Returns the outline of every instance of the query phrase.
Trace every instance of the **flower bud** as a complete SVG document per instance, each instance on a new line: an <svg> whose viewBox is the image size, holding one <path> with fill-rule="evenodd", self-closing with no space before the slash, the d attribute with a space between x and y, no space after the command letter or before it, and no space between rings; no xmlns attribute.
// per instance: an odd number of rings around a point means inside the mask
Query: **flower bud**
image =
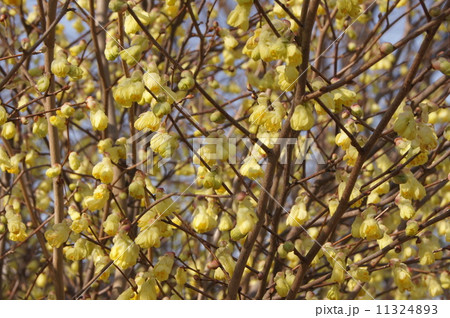
<svg viewBox="0 0 450 318"><path fill-rule="evenodd" d="M240 232L239 228L238 227L234 227L230 232L230 236L231 240L235 241L239 241L245 237L246 235Z"/></svg>
<svg viewBox="0 0 450 318"><path fill-rule="evenodd" d="M328 202L328 206L330 214L330 216L333 216L335 212L336 211L339 204L339 201L337 197L335 196L333 196L329 198Z"/></svg>
<svg viewBox="0 0 450 318"><path fill-rule="evenodd" d="M218 124L220 124L225 122L225 117L219 112L221 111L216 111L212 113L209 118L212 122L214 122Z"/></svg>
<svg viewBox="0 0 450 318"><path fill-rule="evenodd" d="M41 92L43 92L47 91L48 88L50 83L50 76L51 75L47 74L42 76L38 79L37 85L37 89Z"/></svg>
<svg viewBox="0 0 450 318"><path fill-rule="evenodd" d="M121 12L125 11L127 7L127 3L121 0L111 0L108 5L109 9L113 11L114 12Z"/></svg>
<svg viewBox="0 0 450 318"><path fill-rule="evenodd" d="M387 42L385 42L380 45L379 49L382 54L387 55L393 52L394 51L394 47L391 43Z"/></svg>
<svg viewBox="0 0 450 318"><path fill-rule="evenodd" d="M74 171L78 170L81 164L79 155L75 152L71 152L68 157L69 163L70 168Z"/></svg>
<svg viewBox="0 0 450 318"><path fill-rule="evenodd" d="M239 203L236 220L236 228L238 228L240 233L245 236L251 231L252 231L256 224L258 220L258 218L251 203L249 199L245 199Z"/></svg>
<svg viewBox="0 0 450 318"><path fill-rule="evenodd" d="M61 173L61 165L59 164L53 164L52 167L48 168L46 171L46 176L49 178L53 178L58 177Z"/></svg>

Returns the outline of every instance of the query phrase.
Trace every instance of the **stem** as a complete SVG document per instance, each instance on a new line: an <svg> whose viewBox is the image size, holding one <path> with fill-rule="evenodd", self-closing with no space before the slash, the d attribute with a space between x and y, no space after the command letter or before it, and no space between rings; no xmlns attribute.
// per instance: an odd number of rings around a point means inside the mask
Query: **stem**
<svg viewBox="0 0 450 318"><path fill-rule="evenodd" d="M55 279L54 283L55 287L55 291L57 299L61 300L65 299L64 286L64 279L63 258L62 247L53 249L53 265L55 269ZM64 217L64 207L63 194L62 179L58 178L53 178L54 204L54 223L56 224L61 223ZM60 164L60 149L58 133L56 128L50 122L50 112L48 112L46 116L48 124L48 135L51 164ZM55 35L55 30L52 28L48 35L44 41L47 50L45 54L45 71L49 74L51 74L51 65L54 57ZM47 19L46 21L47 29L50 29L55 20L57 5L58 4L57 0L49 0L47 7ZM56 102L55 95L51 95L46 98L44 106L46 111L53 110L56 106ZM51 75L50 85L48 90L51 94L55 89L55 80L53 75Z"/></svg>

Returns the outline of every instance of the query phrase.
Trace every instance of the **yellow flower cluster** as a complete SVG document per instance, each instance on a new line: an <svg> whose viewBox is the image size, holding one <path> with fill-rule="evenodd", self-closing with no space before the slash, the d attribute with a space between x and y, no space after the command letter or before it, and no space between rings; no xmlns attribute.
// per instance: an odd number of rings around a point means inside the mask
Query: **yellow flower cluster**
<svg viewBox="0 0 450 318"><path fill-rule="evenodd" d="M286 23L281 20L274 20L271 22L281 37L277 37L269 25L267 24L260 28L256 29L254 35L248 39L248 40L242 52L254 60L261 60L265 62L269 62L277 60L281 60L285 62L287 66L296 67L302 63L302 55L300 50L295 43L290 43L290 39L292 36L289 29L289 23Z"/></svg>

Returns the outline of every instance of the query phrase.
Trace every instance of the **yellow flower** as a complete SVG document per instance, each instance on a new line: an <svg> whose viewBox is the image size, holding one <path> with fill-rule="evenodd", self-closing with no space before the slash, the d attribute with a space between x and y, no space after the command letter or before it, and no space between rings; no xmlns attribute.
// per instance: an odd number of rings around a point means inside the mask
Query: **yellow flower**
<svg viewBox="0 0 450 318"><path fill-rule="evenodd" d="M253 1L249 1L249 3L241 5L237 4L235 8L229 13L227 20L227 24L233 27L239 28L244 31L248 31L247 30L249 26L249 17L252 6Z"/></svg>
<svg viewBox="0 0 450 318"><path fill-rule="evenodd" d="M405 138L409 140L413 140L416 136L417 133L416 124L415 120L414 115L410 107L404 107L404 108L403 112L399 114L397 119L394 124L394 131L396 131L400 136Z"/></svg>
<svg viewBox="0 0 450 318"><path fill-rule="evenodd" d="M298 227L304 224L310 217L308 212L306 208L306 205L303 199L303 198L300 197L296 199L296 202L291 209L288 216L287 215L286 224L290 226Z"/></svg>
<svg viewBox="0 0 450 318"><path fill-rule="evenodd" d="M254 180L264 175L264 172L261 167L253 156L249 157L247 157L244 161L244 162L239 171L242 175Z"/></svg>
<svg viewBox="0 0 450 318"><path fill-rule="evenodd" d="M398 262L396 262L393 269L394 281L398 288L400 292L403 292L407 290L410 291L414 288L414 286L412 282L410 273L406 265L402 263Z"/></svg>
<svg viewBox="0 0 450 318"><path fill-rule="evenodd" d="M278 272L274 278L275 286L275 288L280 297L286 297L290 289L290 287L285 277L285 273L283 272Z"/></svg>
<svg viewBox="0 0 450 318"><path fill-rule="evenodd" d="M345 278L345 265L344 261L345 257L343 253L339 253L335 259L335 261L333 265L332 275L331 276L330 281L340 283L344 282Z"/></svg>
<svg viewBox="0 0 450 318"><path fill-rule="evenodd" d="M370 280L370 274L366 267L359 267L353 264L351 265L350 266L350 273L353 278L363 282L369 282Z"/></svg>
<svg viewBox="0 0 450 318"><path fill-rule="evenodd" d="M194 217L191 225L194 230L198 233L202 234L208 232L217 226L217 221L210 215L204 211L198 211L195 215Z"/></svg>
<svg viewBox="0 0 450 318"><path fill-rule="evenodd" d="M436 148L438 143L437 141L437 137L432 127L428 125L423 123L419 123L417 127L417 139L422 150L430 151Z"/></svg>
<svg viewBox="0 0 450 318"><path fill-rule="evenodd" d="M419 226L417 222L412 220L411 220L407 222L407 225L405 229L405 234L409 236L415 236L419 231Z"/></svg>
<svg viewBox="0 0 450 318"><path fill-rule="evenodd" d="M157 298L157 286L155 278L151 277L147 279L138 288L138 292L137 299L142 300L156 300Z"/></svg>
<svg viewBox="0 0 450 318"><path fill-rule="evenodd" d="M426 193L426 191L424 187L414 176L410 171L406 171L405 174L407 178L407 179L406 183L400 184L400 193L403 198L408 199L416 200L420 200L425 197Z"/></svg>
<svg viewBox="0 0 450 318"><path fill-rule="evenodd" d="M395 200L395 204L399 207L400 213L400 217L405 220L408 220L414 217L416 211L412 205L412 201L404 198L400 195L398 195Z"/></svg>
<svg viewBox="0 0 450 318"><path fill-rule="evenodd" d="M328 206L330 214L330 216L334 216L333 215L337 209L338 205L339 205L339 201L337 197L335 196L333 196L328 199Z"/></svg>
<svg viewBox="0 0 450 318"><path fill-rule="evenodd" d="M225 213L221 216L218 227L220 231L224 232L225 231L230 231L233 227L233 223L231 217L227 214Z"/></svg>
<svg viewBox="0 0 450 318"><path fill-rule="evenodd" d="M50 75L46 74L48 75L44 75L39 78L36 84L37 85L37 89L41 92L45 92L48 88L50 83Z"/></svg>
<svg viewBox="0 0 450 318"><path fill-rule="evenodd" d="M160 237L162 237L158 225L159 221L154 221L150 224L141 228L140 232L136 238L135 241L136 245L137 244L142 248L160 247Z"/></svg>
<svg viewBox="0 0 450 318"><path fill-rule="evenodd" d="M132 102L138 102L140 101L145 90L144 85L142 81L142 75L136 71L131 78L124 78L113 90L113 96L116 102L125 107L131 107ZM122 55L122 50L121 55Z"/></svg>
<svg viewBox="0 0 450 318"><path fill-rule="evenodd" d="M145 197L145 181L144 181L142 176L139 176L137 172L132 182L130 184L128 189L130 196L136 199L141 199Z"/></svg>
<svg viewBox="0 0 450 318"><path fill-rule="evenodd" d="M312 107L310 103L305 103L307 104L301 104L296 106L293 114L290 120L291 128L298 131L311 129L314 125L314 117Z"/></svg>
<svg viewBox="0 0 450 318"><path fill-rule="evenodd" d="M85 197L83 204L91 211L99 210L103 208L105 204L109 197L109 193L108 186L105 184L100 184L94 191L93 195Z"/></svg>
<svg viewBox="0 0 450 318"><path fill-rule="evenodd" d="M245 235L252 231L256 224L258 220L258 218L251 203L250 199L245 198L244 200L240 202L238 208L236 218L236 226L239 230L242 235Z"/></svg>
<svg viewBox="0 0 450 318"><path fill-rule="evenodd" d="M335 284L331 286L327 293L327 298L330 300L338 300L340 299L340 295L339 288L337 284Z"/></svg>
<svg viewBox="0 0 450 318"><path fill-rule="evenodd" d="M165 130L159 130L152 138L150 144L151 149L162 157L165 158L171 157L176 149L178 148L178 142L176 136L171 134L166 133Z"/></svg>
<svg viewBox="0 0 450 318"><path fill-rule="evenodd" d="M351 143L351 140L345 132L341 132L336 135L335 140L336 145L340 147L345 150L346 150L350 147Z"/></svg>
<svg viewBox="0 0 450 318"><path fill-rule="evenodd" d="M154 275L157 280L161 282L166 280L168 279L174 263L174 254L172 253L168 253L159 258L158 262L155 266L153 270Z"/></svg>
<svg viewBox="0 0 450 318"><path fill-rule="evenodd" d="M428 287L428 289L430 296L434 298L435 297L442 295L444 292L439 282L436 278L437 277L430 275L428 275L425 277L425 281Z"/></svg>
<svg viewBox="0 0 450 318"><path fill-rule="evenodd" d="M76 152L71 152L69 155L69 164L70 168L74 171L78 170L81 164L80 159L80 158Z"/></svg>
<svg viewBox="0 0 450 318"><path fill-rule="evenodd" d="M289 65L281 65L276 68L276 70L278 73L278 84L281 90L284 91L291 91L295 88L295 83L298 79L299 78L299 74L295 66Z"/></svg>
<svg viewBox="0 0 450 318"><path fill-rule="evenodd" d="M51 66L51 72L58 77L62 78L67 76L70 70L71 64L67 61L67 57L64 53L60 51L58 54L59 54L56 59L52 61Z"/></svg>
<svg viewBox="0 0 450 318"><path fill-rule="evenodd" d="M90 119L93 129L96 130L102 131L106 129L108 125L108 118L105 113L102 109L95 109L97 110L92 110L90 114Z"/></svg>
<svg viewBox="0 0 450 318"><path fill-rule="evenodd" d="M82 238L79 238L75 243L73 247L65 247L64 249L64 253L66 258L71 261L78 261L83 259L87 257L88 255L88 250L86 246L86 240Z"/></svg>
<svg viewBox="0 0 450 318"><path fill-rule="evenodd" d="M177 285L181 287L185 285L187 281L187 272L185 268L181 267L179 267L176 272L175 277L175 278Z"/></svg>
<svg viewBox="0 0 450 318"><path fill-rule="evenodd" d="M59 164L54 164L54 165L46 170L46 176L49 178L53 178L58 177L61 173L61 165Z"/></svg>
<svg viewBox="0 0 450 318"><path fill-rule="evenodd" d="M143 80L145 84L145 85L153 94L158 95L162 92L162 81L160 76L157 72L146 72L143 76Z"/></svg>
<svg viewBox="0 0 450 318"><path fill-rule="evenodd" d="M235 262L230 254L231 252L227 245L226 247L221 247L216 250L216 255L220 263L231 278L232 274L233 275L235 267ZM217 268L214 273L214 278L223 281L227 279L227 278L222 268Z"/></svg>
<svg viewBox="0 0 450 318"><path fill-rule="evenodd" d="M20 214L15 212L14 211L11 206L4 207L6 211L5 216L7 222L7 226L9 233L9 239L13 241L23 241L27 238L26 229L26 225L22 222L22 218Z"/></svg>
<svg viewBox="0 0 450 318"><path fill-rule="evenodd" d="M265 122L267 117L268 109L266 105L258 105L252 108L252 113L249 118L249 120L250 124L259 125L263 125Z"/></svg>
<svg viewBox="0 0 450 318"><path fill-rule="evenodd" d="M101 180L102 183L108 184L112 182L114 177L114 172L112 163L110 158L105 156L106 157L103 157L102 161L96 164L93 168L92 172L92 176L96 178L97 179Z"/></svg>
<svg viewBox="0 0 450 318"><path fill-rule="evenodd" d="M302 55L300 49L295 44L291 43L288 43L286 49L286 58L285 60L287 65L297 66L301 64L302 62Z"/></svg>
<svg viewBox="0 0 450 318"><path fill-rule="evenodd" d="M44 233L45 237L48 242L50 246L57 248L58 248L69 239L70 229L67 223L68 222L63 221L63 222L56 224L55 224L48 230Z"/></svg>
<svg viewBox="0 0 450 318"><path fill-rule="evenodd" d="M5 124L8 118L8 114L3 106L0 106L0 126L4 124L4 122Z"/></svg>
<svg viewBox="0 0 450 318"><path fill-rule="evenodd" d="M104 230L108 235L113 236L117 234L119 229L120 223L120 215L117 213L113 213L108 216L103 225L104 226Z"/></svg>
<svg viewBox="0 0 450 318"><path fill-rule="evenodd" d="M6 122L2 127L2 129L1 136L8 140L14 138L14 137L16 134L16 127L14 123L12 122Z"/></svg>
<svg viewBox="0 0 450 318"><path fill-rule="evenodd" d="M115 263L118 266L122 269L126 269L136 264L139 253L139 248L129 237L125 232L120 232L114 237L113 242L114 244L110 252L109 256Z"/></svg>
<svg viewBox="0 0 450 318"><path fill-rule="evenodd" d="M160 119L151 111L147 111L147 112L142 113L136 121L135 120L134 126L137 130L141 130L148 129L153 131L157 131L159 127L160 123Z"/></svg>
<svg viewBox="0 0 450 318"><path fill-rule="evenodd" d="M268 132L276 132L280 130L282 125L282 121L285 116L286 112L284 108L281 103L277 102L272 103L273 110L269 111L265 114L264 126Z"/></svg>
<svg viewBox="0 0 450 318"><path fill-rule="evenodd" d="M46 119L43 117L38 117L34 123L33 122L32 130L33 134L41 138L45 137L46 136L48 131L48 127Z"/></svg>
<svg viewBox="0 0 450 318"><path fill-rule="evenodd" d="M140 31L140 27L138 23L134 18L132 15L127 13L126 18L125 16L124 26L125 32L130 35L132 35ZM153 20L151 14L142 9L138 4L137 6L136 6L132 9L142 24L145 26L149 25L152 21Z"/></svg>
<svg viewBox="0 0 450 318"><path fill-rule="evenodd" d="M380 227L378 223L373 217L373 216L370 215L366 217L366 219L361 223L360 230L360 236L365 239L369 240L378 240L382 238L383 236L383 232Z"/></svg>

